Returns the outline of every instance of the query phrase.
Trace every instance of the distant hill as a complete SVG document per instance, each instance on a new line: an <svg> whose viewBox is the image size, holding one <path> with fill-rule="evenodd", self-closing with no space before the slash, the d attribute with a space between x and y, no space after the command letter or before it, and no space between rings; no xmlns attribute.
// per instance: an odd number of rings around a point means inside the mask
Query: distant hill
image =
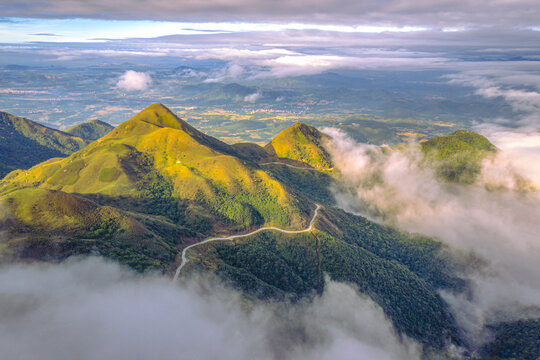
<svg viewBox="0 0 540 360"><path fill-rule="evenodd" d="M262 89L252 86L246 86L235 83L230 83L200 93L194 96L193 101L211 105L215 105L219 104L224 105L229 104L232 102L270 102L274 103L278 99L282 100L289 97L294 96L293 92L286 90L272 90Z"/></svg>
<svg viewBox="0 0 540 360"><path fill-rule="evenodd" d="M49 128L24 118L15 116L4 112L0 112L0 178L4 176L11 171L22 168L27 168L36 164L54 157L64 157L85 147L90 142L79 137L71 135L61 131Z"/></svg>
<svg viewBox="0 0 540 360"><path fill-rule="evenodd" d="M197 95L194 99L198 101L202 101L209 104L216 103L220 103L224 101L244 101L244 98L257 92L257 88L253 87L245 86L235 83L230 83L232 84L227 84L214 89L209 90Z"/></svg>
<svg viewBox="0 0 540 360"><path fill-rule="evenodd" d="M72 127L68 128L65 132L74 136L79 137L86 140L96 140L104 136L110 132L115 127L107 123L97 119L87 122L75 125Z"/></svg>
<svg viewBox="0 0 540 360"><path fill-rule="evenodd" d="M484 158L495 153L498 149L483 136L473 132L464 130L458 130L446 136L437 137L421 143L421 149L424 155L426 163L434 168L438 177L446 181L462 183L473 183L481 169L481 163Z"/></svg>
<svg viewBox="0 0 540 360"><path fill-rule="evenodd" d="M329 169L333 167L330 155L324 148L323 143L328 137L313 127L302 123L297 123L282 131L264 147L270 154L274 154L281 158L286 158L300 161L318 169Z"/></svg>
<svg viewBox="0 0 540 360"><path fill-rule="evenodd" d="M439 289L464 290L465 282L452 272L452 262L441 243L421 236L404 233L334 208L328 188L332 176L330 160L322 144L324 136L314 128L297 123L277 136L272 143L275 155L254 144L228 145L197 130L161 104L153 104L118 126L108 134L64 159L51 159L25 170L13 171L0 182L0 226L3 231L0 241L0 261L8 261L21 258L59 261L73 255L97 254L120 262L140 271L152 269L172 274L179 264L181 251L187 246L211 236L244 233L265 225L294 230L306 228L316 206L315 201L323 206L311 232L299 234L282 234L267 230L235 242L209 243L189 253L190 261L183 271L188 275L203 271L213 272L251 297L262 299L299 299L313 296L325 287L325 274L336 280L351 283L381 306L400 332L416 339L428 347L441 348L448 343L462 344L450 307L438 293Z"/></svg>

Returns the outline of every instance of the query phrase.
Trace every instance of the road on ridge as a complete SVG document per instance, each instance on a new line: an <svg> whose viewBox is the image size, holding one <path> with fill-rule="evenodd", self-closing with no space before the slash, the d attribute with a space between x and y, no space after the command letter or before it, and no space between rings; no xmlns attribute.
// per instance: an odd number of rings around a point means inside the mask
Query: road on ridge
<svg viewBox="0 0 540 360"><path fill-rule="evenodd" d="M210 238L194 244L190 245L183 249L182 254L182 259L181 263L176 270L173 280L173 282L176 282L182 269L189 260L186 255L188 250L197 246L211 242L218 241L228 241L240 238L247 237L254 235L263 231L270 230L277 231L282 233L291 234L296 234L308 232L312 231L313 224L317 217L319 211L321 207L319 204L316 204L316 208L314 212L313 216L307 228L302 230L288 230L282 229L275 227L263 227L249 233L229 236L227 237L218 237Z"/></svg>

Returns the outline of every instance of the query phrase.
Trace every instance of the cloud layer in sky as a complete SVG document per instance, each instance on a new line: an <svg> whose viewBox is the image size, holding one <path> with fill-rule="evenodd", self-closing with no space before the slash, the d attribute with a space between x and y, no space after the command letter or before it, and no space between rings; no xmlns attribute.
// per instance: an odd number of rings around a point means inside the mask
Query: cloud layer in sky
<svg viewBox="0 0 540 360"><path fill-rule="evenodd" d="M502 24L512 26L539 26L540 6L536 0L491 1L487 4L484 0L454 1L400 0L370 1L340 0L334 1L304 0L294 1L280 0L269 2L265 0L247 0L157 1L143 0L139 1L119 0L114 2L103 0L59 0L31 1L5 0L2 3L2 16L48 18L95 18L118 19L152 19L180 21L226 21L258 22L262 21L279 22L299 22L337 24L343 23L364 25L368 24L391 25L423 26L427 25L445 27L494 24Z"/></svg>

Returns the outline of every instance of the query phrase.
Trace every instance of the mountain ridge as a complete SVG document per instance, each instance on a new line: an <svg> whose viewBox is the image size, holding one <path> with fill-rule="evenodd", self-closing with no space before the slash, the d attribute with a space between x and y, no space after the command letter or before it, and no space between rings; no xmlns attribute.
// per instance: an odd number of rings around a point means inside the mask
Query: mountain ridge
<svg viewBox="0 0 540 360"><path fill-rule="evenodd" d="M4 176L11 171L21 168L29 167L54 157L63 157L68 155L85 147L90 142L79 137L77 137L59 130L53 129L37 123L25 118L15 116L5 112L0 112L0 177Z"/></svg>
<svg viewBox="0 0 540 360"><path fill-rule="evenodd" d="M0 240L0 257L23 257L57 261L73 255L98 254L118 261L140 271L154 269L172 275L181 261L182 249L212 236L247 233L266 226L295 230L307 228L317 199L323 207L309 232L294 234L255 233L252 237L225 244L211 243L200 246L182 272L187 275L209 270L252 297L266 299L299 299L312 296L325 286L323 271L334 279L352 283L382 306L400 333L413 337L427 346L439 348L447 341L459 344L461 340L449 308L437 291L444 288L459 291L465 285L457 275L449 272L451 261L439 252L442 245L432 240L397 231L334 208L327 188L331 180L331 172L300 161L320 160L289 153L289 160L270 154L266 157L263 148L250 145L231 146L198 131L161 104L153 104L83 149L63 159L51 159L26 170L14 171L0 181L0 202L7 213L0 222L8 237ZM300 128L301 136L292 138L293 143L319 151L323 150L322 135L306 125L294 125L292 129ZM294 160L303 166L283 166ZM416 307L417 302L427 303L426 307Z"/></svg>
<svg viewBox="0 0 540 360"><path fill-rule="evenodd" d="M329 140L328 136L322 133L312 126L298 122L283 130L268 143L265 148L270 154L274 154L280 158L286 158L303 162L315 168L319 169L330 170L333 166L330 155L326 150L323 143Z"/></svg>
<svg viewBox="0 0 540 360"><path fill-rule="evenodd" d="M79 137L83 139L91 141L96 140L104 136L114 129L114 126L111 125L98 119L93 120L75 125L65 130L66 133Z"/></svg>

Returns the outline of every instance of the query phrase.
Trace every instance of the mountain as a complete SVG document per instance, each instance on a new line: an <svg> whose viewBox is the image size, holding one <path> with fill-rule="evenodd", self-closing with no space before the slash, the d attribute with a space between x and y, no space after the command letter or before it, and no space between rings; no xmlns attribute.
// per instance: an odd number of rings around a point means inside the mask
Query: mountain
<svg viewBox="0 0 540 360"><path fill-rule="evenodd" d="M100 255L123 263L139 271L156 270L172 275L181 261L183 248L212 236L249 232L266 225L292 230L305 229L313 216L313 227L304 233L261 232L229 242L212 242L191 251L182 275L213 272L252 299L297 300L314 296L325 288L325 273L332 279L353 284L380 305L401 334L415 338L427 347L441 348L448 343L463 344L448 305L437 291L443 289L456 292L466 290L466 284L453 270L453 260L442 244L426 237L404 233L335 208L328 189L332 179L331 164L324 148L324 135L304 124L296 124L280 134L271 143L277 156L254 144L228 145L197 130L161 104L153 104L118 126L108 134L64 159L51 159L26 170L13 171L0 182L0 227L3 235L0 239L0 259L5 262L23 258L59 261L74 255ZM322 207L315 219L316 200Z"/></svg>
<svg viewBox="0 0 540 360"><path fill-rule="evenodd" d="M328 140L328 137L320 132L314 127L301 123L295 123L290 127L282 131L264 147L270 154L274 154L281 158L287 158L303 162L315 168L327 170L333 167L330 155L325 149L323 145L324 141Z"/></svg>
<svg viewBox="0 0 540 360"><path fill-rule="evenodd" d="M480 172L482 160L491 155L495 154L497 150L495 146L485 137L476 133L464 130L458 130L446 136L436 137L420 144L422 152L428 165L434 167L438 177L446 181L461 183L473 183Z"/></svg>
<svg viewBox="0 0 540 360"><path fill-rule="evenodd" d="M66 159L40 164L26 171L21 171L10 174L7 184L17 187L29 183L39 187L81 194L96 193L112 197L127 196L136 198L153 186L161 186L166 183L172 196L198 203L202 203L230 221L246 225L267 223L279 225L296 226L305 222L297 203L280 183L270 177L255 164L241 158L233 147L200 132L176 116L161 104L154 104L120 125L107 135Z"/></svg>
<svg viewBox="0 0 540 360"><path fill-rule="evenodd" d="M293 98L298 95L294 92L287 89L263 89L252 86L246 86L235 83L232 83L223 85L198 93L193 97L192 101L198 104L229 106L233 103L239 102L242 103L250 103L261 102L271 104Z"/></svg>
<svg viewBox="0 0 540 360"><path fill-rule="evenodd" d="M65 132L74 136L79 137L86 140L96 140L104 136L110 132L115 127L107 123L97 119L87 122L75 125L72 127L68 128Z"/></svg>
<svg viewBox="0 0 540 360"><path fill-rule="evenodd" d="M30 120L12 115L5 112L0 112L0 177L4 176L11 171L20 168L27 168L36 164L54 157L64 157L85 147L89 142L79 137L38 124Z"/></svg>
<svg viewBox="0 0 540 360"><path fill-rule="evenodd" d="M257 93L257 88L253 87L245 86L235 83L232 83L221 86L217 88L206 91L194 97L194 101L201 101L205 103L212 104L234 101L234 102L241 101L243 102L245 97L253 94Z"/></svg>
<svg viewBox="0 0 540 360"><path fill-rule="evenodd" d="M540 319L526 319L522 320L501 323L490 327L494 336L494 340L484 346L481 350L481 354L483 358L494 359L514 359L537 360L540 353Z"/></svg>

